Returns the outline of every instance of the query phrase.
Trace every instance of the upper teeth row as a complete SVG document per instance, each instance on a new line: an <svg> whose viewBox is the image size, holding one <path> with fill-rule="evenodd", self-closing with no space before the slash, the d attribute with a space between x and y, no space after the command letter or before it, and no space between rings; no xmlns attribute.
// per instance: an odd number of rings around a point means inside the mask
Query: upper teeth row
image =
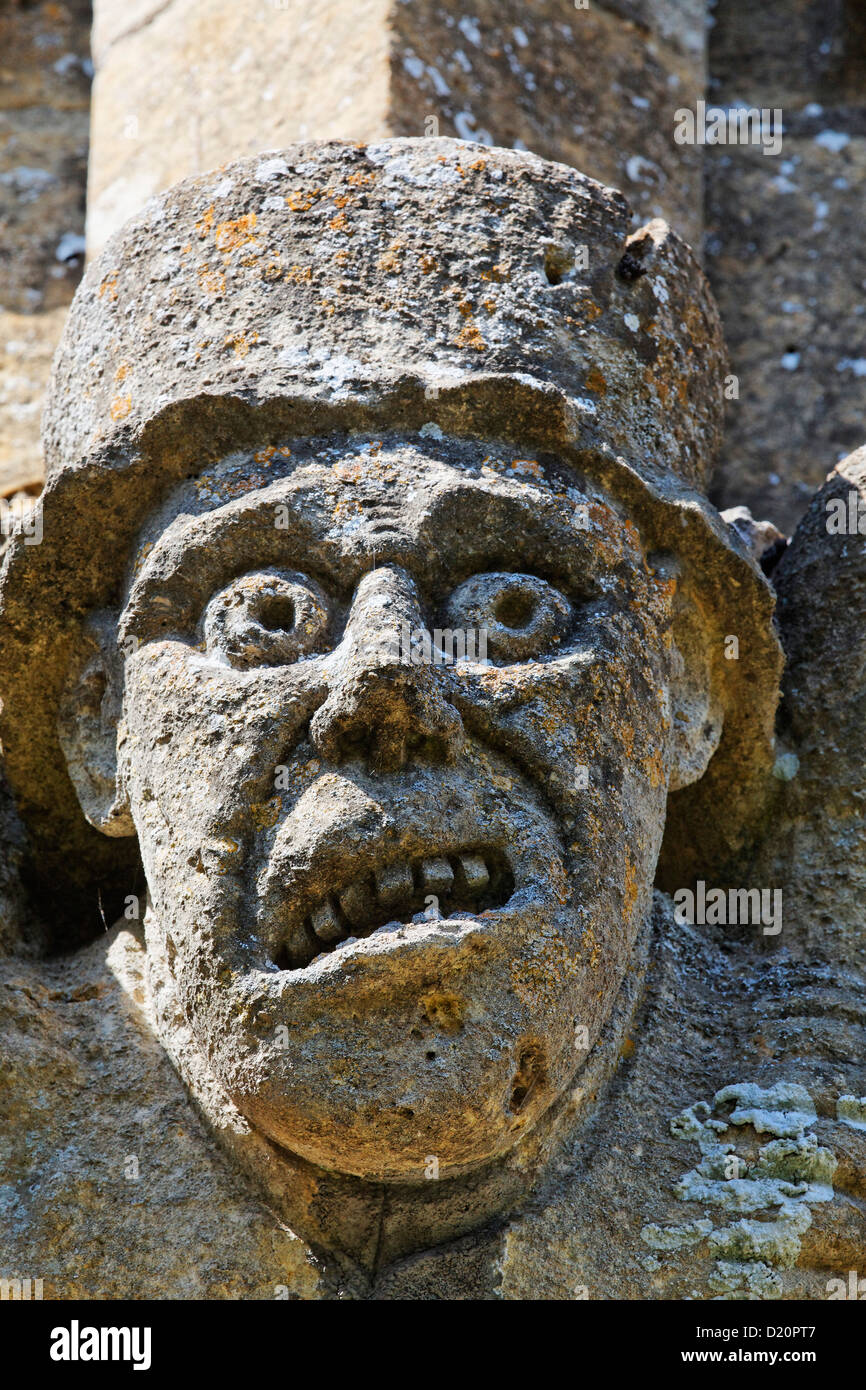
<svg viewBox="0 0 866 1390"><path fill-rule="evenodd" d="M446 899L456 884L474 898L483 893L491 880L487 865L481 855L456 855L452 862L445 858L423 859L414 866L406 859L399 859L374 873L374 885L364 878L357 878L337 896L343 917L356 929L366 926L372 917L377 916L377 906L390 912L406 908L418 894ZM346 929L333 897L329 894L310 916L310 924L319 939L329 945L346 939Z"/></svg>
<svg viewBox="0 0 866 1390"><path fill-rule="evenodd" d="M413 863L407 860L396 861L376 871L373 882L359 878L337 895L338 906L331 894L311 913L310 926L320 942L330 945L347 937L346 920L354 929L362 929L384 909L396 912L410 905L417 896L447 897L457 888L470 897L479 897L490 884L490 872L482 854L467 853L453 856L450 860L444 857L427 858Z"/></svg>

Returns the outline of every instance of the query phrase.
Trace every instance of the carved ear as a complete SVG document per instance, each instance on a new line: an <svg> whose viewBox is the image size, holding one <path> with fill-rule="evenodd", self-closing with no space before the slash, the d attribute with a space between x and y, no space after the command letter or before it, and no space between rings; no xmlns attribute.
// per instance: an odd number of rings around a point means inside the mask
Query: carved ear
<svg viewBox="0 0 866 1390"><path fill-rule="evenodd" d="M671 744L672 758L669 788L672 792L698 781L703 775L721 740L724 724L724 709L719 695L720 685L717 670L720 654L714 652L712 637L700 615L698 607L687 590L679 591L674 626L674 641L670 691L672 730Z"/></svg>
<svg viewBox="0 0 866 1390"><path fill-rule="evenodd" d="M118 785L117 738L122 702L122 664L116 643L116 620L114 615L103 612L92 615L82 630L58 711L58 736L83 813L90 824L109 836L128 836L136 834L125 792Z"/></svg>

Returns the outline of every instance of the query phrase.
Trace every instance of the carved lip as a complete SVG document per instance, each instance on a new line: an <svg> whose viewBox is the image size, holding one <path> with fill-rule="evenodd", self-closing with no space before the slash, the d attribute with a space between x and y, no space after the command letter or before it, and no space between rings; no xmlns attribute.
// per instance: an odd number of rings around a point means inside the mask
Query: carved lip
<svg viewBox="0 0 866 1390"><path fill-rule="evenodd" d="M301 970L318 958L339 948L344 942L369 936L385 927L400 928L417 921L444 920L458 916L473 915L503 906L513 894L515 883L510 861L501 847L474 843L455 847L441 848L417 856L391 856L371 871L337 883L318 898L304 915L295 914L288 928L281 933L271 957L280 970Z"/></svg>

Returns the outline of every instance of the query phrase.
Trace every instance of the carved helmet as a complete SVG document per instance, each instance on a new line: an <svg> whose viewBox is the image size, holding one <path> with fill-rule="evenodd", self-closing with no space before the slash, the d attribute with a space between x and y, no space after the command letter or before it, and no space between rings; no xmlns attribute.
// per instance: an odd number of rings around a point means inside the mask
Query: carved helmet
<svg viewBox="0 0 866 1390"><path fill-rule="evenodd" d="M84 822L56 734L58 704L86 614L118 601L133 536L168 489L233 450L261 448L292 437L397 430L405 435L431 424L462 438L494 439L556 457L624 502L650 548L676 551L705 621L739 639L739 657L714 666L725 720L721 743L701 781L671 795L660 881L670 886L721 871L754 825L768 788L781 657L772 617L773 592L749 554L703 495L721 433L724 352L717 314L703 275L686 245L659 220L635 231L624 197L568 168L528 154L451 140L395 139L374 146L311 142L243 161L182 183L153 198L108 244L79 287L57 352L44 422L47 483L41 502L42 544L11 541L0 581L0 725L6 774L41 882L50 886L56 919L94 918L97 893L129 892L135 841L107 838Z"/></svg>

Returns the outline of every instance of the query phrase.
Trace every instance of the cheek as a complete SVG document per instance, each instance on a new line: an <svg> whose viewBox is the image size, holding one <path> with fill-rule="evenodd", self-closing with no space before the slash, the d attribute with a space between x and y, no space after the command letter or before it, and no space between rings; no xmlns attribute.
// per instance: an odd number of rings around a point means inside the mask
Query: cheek
<svg viewBox="0 0 866 1390"><path fill-rule="evenodd" d="M266 826L274 799L279 793L279 769L288 762L321 697L308 680L302 690L287 672L269 672L243 677L190 655L190 649L178 643L160 643L145 648L127 663L124 702L125 737L122 748L123 773L136 819L156 803L173 836L188 842L216 837L227 832L242 839Z"/></svg>

